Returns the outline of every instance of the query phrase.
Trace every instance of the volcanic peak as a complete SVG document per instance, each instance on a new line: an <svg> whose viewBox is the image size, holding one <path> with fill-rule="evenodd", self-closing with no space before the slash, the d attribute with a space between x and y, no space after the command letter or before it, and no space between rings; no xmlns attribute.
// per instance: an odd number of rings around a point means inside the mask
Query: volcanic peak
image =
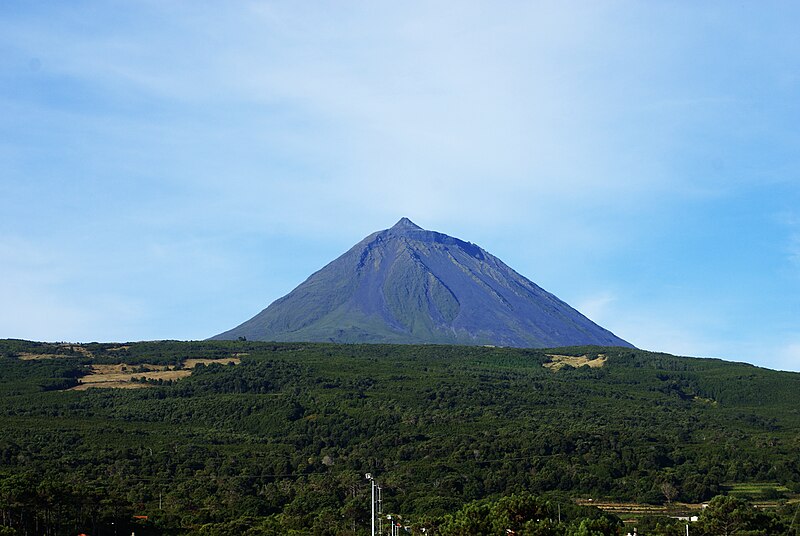
<svg viewBox="0 0 800 536"><path fill-rule="evenodd" d="M549 347L583 345L631 346L521 275L478 246L438 232L425 230L407 218L401 218L393 227L372 234L314 274L294 290L240 326L214 337L222 340L243 337L253 340L442 344L483 344L524 347Z"/></svg>

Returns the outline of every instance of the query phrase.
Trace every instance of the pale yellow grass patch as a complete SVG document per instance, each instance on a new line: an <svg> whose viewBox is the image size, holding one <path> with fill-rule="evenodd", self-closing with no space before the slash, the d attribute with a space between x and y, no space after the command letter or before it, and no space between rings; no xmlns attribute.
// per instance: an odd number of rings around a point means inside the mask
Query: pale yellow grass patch
<svg viewBox="0 0 800 536"><path fill-rule="evenodd" d="M588 355L578 356L569 356L563 355L547 354L551 361L542 365L545 367L555 371L559 370L567 365L574 367L588 366L592 368L598 368L604 366L607 360L606 356L602 354L593 359L589 359Z"/></svg>
<svg viewBox="0 0 800 536"><path fill-rule="evenodd" d="M70 344L62 344L61 347L63 348L67 348L74 352L78 352L88 358L94 358L93 354L86 348L80 345Z"/></svg>
<svg viewBox="0 0 800 536"><path fill-rule="evenodd" d="M24 352L18 353L18 358L24 360L60 359L74 357L74 355L60 354L39 354ZM66 344L60 344L59 347L67 349L72 352L78 353L91 359L94 355L87 349L80 345Z"/></svg>
<svg viewBox="0 0 800 536"><path fill-rule="evenodd" d="M129 389L136 389L152 387L152 385L144 383L126 382L119 381L115 382L101 382L83 383L69 389L69 390L82 391L92 388L106 388Z"/></svg>
<svg viewBox="0 0 800 536"><path fill-rule="evenodd" d="M151 387L153 384L133 382L133 378L144 378L150 380L176 380L187 377L192 374L192 369L198 364L202 363L206 365L213 363L224 364L231 363L238 364L242 361L238 358L208 359L186 359L183 364L184 368L175 370L174 366L145 364L140 365L118 364L96 364L90 366L90 372L78 381L82 382L69 390L85 390L92 387L103 388L138 388ZM147 369L146 371L136 372L142 368Z"/></svg>
<svg viewBox="0 0 800 536"><path fill-rule="evenodd" d="M23 352L18 354L18 358L22 360L34 360L55 359L59 359L64 358L69 356L54 354L39 354L27 353Z"/></svg>
<svg viewBox="0 0 800 536"><path fill-rule="evenodd" d="M155 365L147 364L139 365L117 364L92 364L90 374L95 375L103 375L122 374L139 376L147 374L149 372L157 372L171 370L173 367L166 365ZM147 371L141 372L136 372L134 371L140 367L147 369Z"/></svg>
<svg viewBox="0 0 800 536"><path fill-rule="evenodd" d="M214 359L194 358L186 359L184 362L184 367L191 369L197 365L203 363L201 364L207 365L215 363L225 365L229 363L240 364L241 360L239 357L232 357L230 358Z"/></svg>

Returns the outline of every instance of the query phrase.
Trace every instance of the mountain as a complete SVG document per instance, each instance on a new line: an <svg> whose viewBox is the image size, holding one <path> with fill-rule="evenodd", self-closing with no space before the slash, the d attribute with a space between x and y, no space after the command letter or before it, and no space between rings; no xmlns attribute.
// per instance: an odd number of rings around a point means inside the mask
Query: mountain
<svg viewBox="0 0 800 536"><path fill-rule="evenodd" d="M549 347L583 345L633 346L596 324L558 298L539 287L478 246L438 232L425 230L403 217L399 222L389 229L373 233L313 275L287 295L277 300L250 320L212 338L220 340L236 339L311 342L356 342L422 344L430 343L530 347Z"/></svg>

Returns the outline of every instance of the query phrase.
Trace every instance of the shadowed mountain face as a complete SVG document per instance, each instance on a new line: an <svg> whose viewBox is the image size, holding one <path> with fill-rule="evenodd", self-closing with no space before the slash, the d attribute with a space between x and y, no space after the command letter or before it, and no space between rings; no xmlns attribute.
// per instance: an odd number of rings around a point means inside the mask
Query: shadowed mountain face
<svg viewBox="0 0 800 536"><path fill-rule="evenodd" d="M476 245L436 232L424 230L404 217L392 228L372 234L251 319L212 339L234 339L245 337L249 340L396 343L480 344L521 347L550 347L580 345L633 346L594 323L553 295L545 291Z"/></svg>

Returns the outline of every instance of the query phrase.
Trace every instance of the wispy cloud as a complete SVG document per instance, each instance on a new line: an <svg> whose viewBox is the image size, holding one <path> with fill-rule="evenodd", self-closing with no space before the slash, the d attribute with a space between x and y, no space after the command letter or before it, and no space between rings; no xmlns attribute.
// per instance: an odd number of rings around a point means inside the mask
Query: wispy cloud
<svg viewBox="0 0 800 536"><path fill-rule="evenodd" d="M367 233L409 216L425 226L477 241L544 286L571 295L584 313L640 346L687 353L718 354L734 320L719 295L741 294L740 310L786 315L796 290L753 278L754 264L732 254L758 245L771 263L800 265L798 226L783 226L783 250L769 242L774 230L742 215L760 202L780 197L791 207L800 163L796 146L798 50L793 41L798 8L788 5L743 9L680 3L590 2L550 3L484 2L338 5L235 1L222 10L208 4L147 1L123 5L89 1L80 5L18 3L0 7L0 155L0 196L5 202L0 234L20 238L11 250L46 256L39 265L0 264L0 280L30 296L31 314L2 320L0 334L27 333L19 317L37 326L35 310L63 310L78 323L58 333L96 322L100 333L164 336L168 311L211 309L195 322L213 334L214 312L233 318L236 309L263 306ZM46 255L53 246L63 255L85 250L90 259L67 267ZM127 328L114 331L101 319L125 316ZM676 299L668 287L676 281L689 289ZM213 307L191 297L213 290ZM724 232L710 232L725 217ZM758 203L746 194L761 192Z"/></svg>
<svg viewBox="0 0 800 536"><path fill-rule="evenodd" d="M26 241L6 237L0 244L0 263L3 267L0 279L0 292L4 297L4 307L0 308L0 337L60 340L69 340L77 334L87 335L92 327L101 324L101 316L71 300L61 292L62 285L72 276L69 262L65 262L68 257L61 257L53 251L35 247Z"/></svg>
<svg viewBox="0 0 800 536"><path fill-rule="evenodd" d="M576 307L580 312L597 323L603 324L608 316L610 306L616 301L617 297L612 291L602 291L577 302Z"/></svg>
<svg viewBox="0 0 800 536"><path fill-rule="evenodd" d="M245 200L237 190L255 189L259 197L284 190L286 182L296 182L319 195L307 196L315 214L324 207L347 214L355 203L364 212L381 214L413 207L420 218L458 220L478 213L485 224L509 219L508 215L528 207L547 211L558 198L583 206L610 200L620 203L670 188L661 162L665 141L675 137L674 126L654 121L632 142L626 131L635 128L632 115L649 114L628 95L617 94L618 84L607 74L586 67L601 53L629 54L613 34L615 9L584 6L580 9L506 6L511 12L503 15L475 4L454 14L448 8L419 4L419 10L391 9L307 10L266 4L233 5L224 15L202 9L149 5L149 13L124 9L114 32L104 31L99 20L88 35L70 12L60 24L16 28L13 35L55 73L114 96L117 110L126 98L197 113L206 125L186 125L186 142L178 142L178 159L188 142L204 152L202 165L188 165L199 172L186 180L209 186L232 206ZM208 158L225 159L206 130L221 118L208 110L218 106L231 111L246 105L251 113L227 134L240 139L222 143L251 162L249 171L227 161L235 173L205 174L217 166ZM251 168L258 151L266 151L273 160L305 161L302 170L284 169L284 173ZM623 120L607 130L609 104ZM291 218L278 204L276 218ZM144 19L159 21L151 29ZM168 180L182 180L179 172ZM607 136L593 135L600 128Z"/></svg>
<svg viewBox="0 0 800 536"><path fill-rule="evenodd" d="M725 319L719 317L712 306L699 309L696 304L692 311L679 304L669 304L660 299L656 302L643 303L629 296L619 297L611 293L603 292L578 305L579 309L592 319L641 349L682 355L702 357L724 357L731 347L717 338L721 326L725 324Z"/></svg>
<svg viewBox="0 0 800 536"><path fill-rule="evenodd" d="M776 351L776 358L772 361L774 367L783 370L800 372L800 341L797 341L788 343Z"/></svg>
<svg viewBox="0 0 800 536"><path fill-rule="evenodd" d="M773 220L779 225L785 236L783 250L787 262L795 269L800 269L800 218L794 211L786 210L778 213L773 216Z"/></svg>
<svg viewBox="0 0 800 536"><path fill-rule="evenodd" d="M800 231L791 234L788 240L788 244L787 249L789 262L795 266L796 268L800 268Z"/></svg>

